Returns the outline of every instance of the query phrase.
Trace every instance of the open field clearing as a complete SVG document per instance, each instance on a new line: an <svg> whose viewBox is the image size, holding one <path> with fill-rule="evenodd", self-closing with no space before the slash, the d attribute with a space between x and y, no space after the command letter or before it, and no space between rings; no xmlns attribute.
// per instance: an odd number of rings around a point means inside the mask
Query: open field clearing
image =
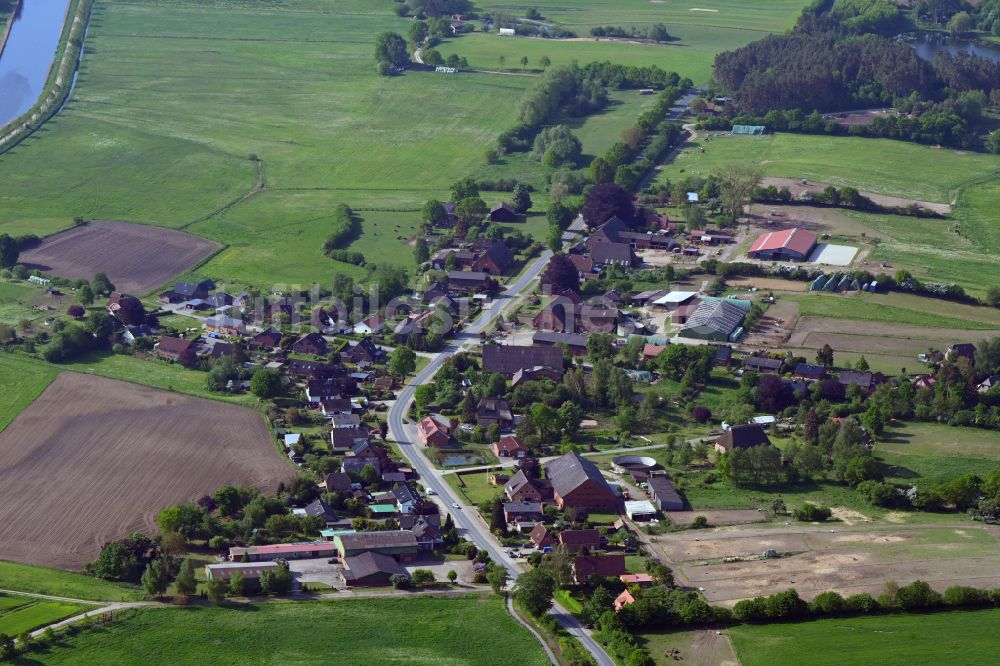
<svg viewBox="0 0 1000 666"><path fill-rule="evenodd" d="M455 47L456 52L466 56L474 66L480 66L477 59L482 57L488 67L498 67L498 55L505 53L509 68L525 54L535 64L541 55L548 55L555 64L578 58L581 64L593 60L605 60L636 65L657 64L669 70L673 69L699 83L709 79L715 54L739 47L773 32L780 32L792 27L804 4L799 0L767 0L757 3L747 3L736 0L713 0L707 3L694 0L659 2L644 0L580 0L569 3L562 0L540 0L531 4L546 18L578 34L577 40L553 40L518 38L499 38L491 34L476 34L476 42ZM676 41L663 45L640 43L631 40L591 39L590 29L599 26L643 27L662 22ZM482 0L475 5L485 11L500 11L519 17L524 15L526 5L505 0Z"/></svg>
<svg viewBox="0 0 1000 666"><path fill-rule="evenodd" d="M996 337L1000 330L933 328L887 322L838 319L826 317L800 317L786 346L795 349L818 349L828 343L836 352L841 351L902 356L909 355L912 359L911 368L917 366L916 354L927 351L928 347L943 349L956 342L976 343L986 338Z"/></svg>
<svg viewBox="0 0 1000 666"><path fill-rule="evenodd" d="M653 546L666 556L689 584L705 588L705 595L710 602L730 605L738 600L793 587L807 600L826 590L835 590L845 595L863 592L878 593L886 580L907 582L920 578L942 592L947 586L962 584L991 588L1000 584L1000 560L997 530L966 521L950 525L914 525L896 528L836 525L729 529L725 531L675 534L658 540ZM763 560L755 558L768 549L776 550L782 557ZM746 561L722 562L725 557L750 558Z"/></svg>
<svg viewBox="0 0 1000 666"><path fill-rule="evenodd" d="M506 612L500 597L472 595L447 598L391 598L288 603L240 604L230 607L164 608L123 613L121 621L97 631L88 631L34 658L45 664L77 664L81 663L139 665L155 662L179 665L217 663L261 665L278 663L351 665L397 663L459 666L484 664L538 666L548 663L537 641Z"/></svg>
<svg viewBox="0 0 1000 666"><path fill-rule="evenodd" d="M31 403L49 384L56 376L58 371L45 364L12 354L0 353L0 431L7 427L17 414Z"/></svg>
<svg viewBox="0 0 1000 666"><path fill-rule="evenodd" d="M9 595L2 595L0 599L0 633L10 636L16 636L22 632L33 630L58 621L89 609L79 604L49 601L42 601L34 598Z"/></svg>
<svg viewBox="0 0 1000 666"><path fill-rule="evenodd" d="M131 601L140 600L144 597L141 589L107 581L90 576L57 569L39 567L6 561L0 561L0 589L12 590L78 599L100 601Z"/></svg>
<svg viewBox="0 0 1000 666"><path fill-rule="evenodd" d="M18 260L27 266L68 278L89 280L98 272L105 272L120 292L144 295L201 262L222 246L217 243L185 233L167 229L119 222L96 221L48 237L37 247L23 253Z"/></svg>
<svg viewBox="0 0 1000 666"><path fill-rule="evenodd" d="M107 379L67 372L60 375L0 436L0 486L3 498L0 514L0 558L46 566L78 568L95 557L102 544L133 530L153 530L157 512L168 505L194 500L224 484L255 486L268 492L292 476L292 470L277 453L261 417L251 411Z"/></svg>
<svg viewBox="0 0 1000 666"><path fill-rule="evenodd" d="M825 619L795 624L786 623L758 626L744 625L727 629L743 666L795 666L806 663L822 666L865 666L875 663L893 666L925 663L986 664L996 660L996 627L1000 619L1000 609Z"/></svg>
<svg viewBox="0 0 1000 666"><path fill-rule="evenodd" d="M814 292L802 295L791 295L784 297L798 304L800 316L821 317L841 320L846 319L885 323L922 328L933 328L974 329L986 331L1000 330L1000 309L968 305L937 299L920 297L901 293L879 294L864 293L836 294ZM981 337L990 337L986 332Z"/></svg>
<svg viewBox="0 0 1000 666"><path fill-rule="evenodd" d="M688 631L646 631L637 635L638 643L648 648L656 664L677 663L667 651L678 650L680 659L687 666L737 666L739 662L727 634L718 635L715 630L701 629Z"/></svg>
<svg viewBox="0 0 1000 666"><path fill-rule="evenodd" d="M1000 432L976 428L968 428L919 422L890 424L876 448L876 454L892 453L904 456L916 455L967 458L977 458L1000 462Z"/></svg>

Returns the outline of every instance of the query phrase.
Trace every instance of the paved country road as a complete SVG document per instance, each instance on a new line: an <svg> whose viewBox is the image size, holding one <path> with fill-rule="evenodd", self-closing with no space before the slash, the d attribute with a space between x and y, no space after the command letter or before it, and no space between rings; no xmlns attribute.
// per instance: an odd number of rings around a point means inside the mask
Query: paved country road
<svg viewBox="0 0 1000 666"><path fill-rule="evenodd" d="M388 413L389 432L426 486L433 489L450 510L457 528L481 549L487 551L493 561L507 569L512 583L523 570L519 562L507 556L503 547L493 538L488 526L473 508L464 505L444 479L440 471L434 467L421 449L414 425L404 421L414 397L415 388L430 381L446 360L467 345L478 344L480 333L488 329L500 314L504 314L528 289L541 273L553 254L547 250L536 260L462 332L402 390ZM600 666L614 666L614 662L573 615L556 603L551 613L565 630L580 641ZM578 219L573 226L582 228L582 220Z"/></svg>

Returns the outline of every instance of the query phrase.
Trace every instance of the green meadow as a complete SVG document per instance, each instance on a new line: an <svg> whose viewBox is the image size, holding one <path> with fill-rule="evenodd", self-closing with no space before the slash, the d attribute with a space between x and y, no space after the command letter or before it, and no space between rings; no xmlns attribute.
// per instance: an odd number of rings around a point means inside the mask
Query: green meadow
<svg viewBox="0 0 1000 666"><path fill-rule="evenodd" d="M506 56L506 68L517 68L522 55L529 57L529 68L546 54L553 63L601 60L639 65L656 64L668 70L675 70L697 82L709 81L715 54L737 48L773 32L780 32L792 27L805 3L798 0L766 0L750 3L733 0L687 0L660 2L645 0L541 0L529 3L513 2L509 0L481 0L475 5L484 11L500 11L522 18L527 7L534 7L548 20L575 32L579 41L526 38L498 38L494 35L480 34L463 36L454 50L467 58L473 66L492 69L499 68L499 55ZM598 26L643 27L654 23L663 23L675 40L667 45L655 45L616 40L590 41L590 29Z"/></svg>
<svg viewBox="0 0 1000 666"><path fill-rule="evenodd" d="M140 589L133 588L85 575L62 570L40 567L5 561L0 561L0 589L4 589L77 599L99 601L135 601L144 598Z"/></svg>
<svg viewBox="0 0 1000 666"><path fill-rule="evenodd" d="M57 375L58 371L53 367L26 357L0 352L0 430L4 429L18 413L33 401Z"/></svg>
<svg viewBox="0 0 1000 666"><path fill-rule="evenodd" d="M815 293L783 295L784 299L798 303L800 316L857 320L926 327L1000 331L1000 311L994 308L970 306L901 294L880 294L858 293L844 295L819 292ZM952 316L939 312L933 312L937 309L949 310ZM895 298L906 295L908 298Z"/></svg>
<svg viewBox="0 0 1000 666"><path fill-rule="evenodd" d="M69 603L50 601L42 601L34 598L21 596L0 596L0 633L10 636L15 636L26 631L31 631L89 609L81 605Z"/></svg>
<svg viewBox="0 0 1000 666"><path fill-rule="evenodd" d="M957 611L922 614L905 614L868 617L834 618L793 624L741 625L728 630L740 662L745 666L788 666L808 663L817 666L858 666L876 663L888 666L928 663L981 664L992 663L995 658L995 628L1000 620L1000 609Z"/></svg>
<svg viewBox="0 0 1000 666"><path fill-rule="evenodd" d="M446 598L379 598L312 602L246 604L150 609L123 613L121 620L106 628L95 629L60 642L57 646L31 656L38 664L147 664L154 662L179 665L212 663L227 664L379 664L386 663L470 665L483 664L538 666L549 663L535 638L506 613L501 597L472 595Z"/></svg>

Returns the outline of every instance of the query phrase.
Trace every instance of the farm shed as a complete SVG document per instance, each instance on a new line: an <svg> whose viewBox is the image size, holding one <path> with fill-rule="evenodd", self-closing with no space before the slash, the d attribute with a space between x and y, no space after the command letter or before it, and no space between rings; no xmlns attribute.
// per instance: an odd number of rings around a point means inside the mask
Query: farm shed
<svg viewBox="0 0 1000 666"><path fill-rule="evenodd" d="M712 300L706 299L697 308L680 330L680 335L684 337L708 340L726 341L729 337L741 324L746 314L745 310L736 304L727 300Z"/></svg>
<svg viewBox="0 0 1000 666"><path fill-rule="evenodd" d="M765 134L766 130L766 126L756 125L733 125L731 133L734 135L740 135L759 136Z"/></svg>
<svg viewBox="0 0 1000 666"><path fill-rule="evenodd" d="M769 261L780 261L784 260L805 261L815 247L818 238L815 233L799 228L794 228L777 232L767 232L760 235L748 252L750 258Z"/></svg>

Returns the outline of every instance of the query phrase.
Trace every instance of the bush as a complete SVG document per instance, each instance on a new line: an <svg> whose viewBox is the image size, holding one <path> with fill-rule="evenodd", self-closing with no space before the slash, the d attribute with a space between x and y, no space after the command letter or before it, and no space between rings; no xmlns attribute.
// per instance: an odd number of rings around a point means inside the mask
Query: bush
<svg viewBox="0 0 1000 666"><path fill-rule="evenodd" d="M942 601L942 596L931 588L925 581L918 580L906 586L900 587L897 593L897 602L899 606L905 610L911 610L931 608L939 605Z"/></svg>
<svg viewBox="0 0 1000 666"><path fill-rule="evenodd" d="M793 515L796 520L807 522L822 522L828 519L832 516L832 512L829 508L818 506L810 503L806 503L794 510Z"/></svg>
<svg viewBox="0 0 1000 666"><path fill-rule="evenodd" d="M845 607L847 611L855 613L869 614L879 611L879 605L875 598L870 593L859 593L845 598Z"/></svg>
<svg viewBox="0 0 1000 666"><path fill-rule="evenodd" d="M988 591L966 586L953 586L946 589L943 598L944 603L949 606L975 606L989 604L991 595Z"/></svg>
<svg viewBox="0 0 1000 666"><path fill-rule="evenodd" d="M332 224L332 232L323 246L324 253L328 255L334 250L341 249L350 244L360 231L360 223L354 216L351 208L345 204L339 204L335 209Z"/></svg>
<svg viewBox="0 0 1000 666"><path fill-rule="evenodd" d="M403 590L411 588L411 582L409 576L402 574L394 574L389 578L393 588Z"/></svg>
<svg viewBox="0 0 1000 666"><path fill-rule="evenodd" d="M842 613L847 609L847 605L843 597L836 592L828 591L820 594L815 597L809 605L810 611L816 614L827 615L832 615Z"/></svg>
<svg viewBox="0 0 1000 666"><path fill-rule="evenodd" d="M704 515L695 516L690 526L691 529L701 529L708 528L709 524L707 519Z"/></svg>

